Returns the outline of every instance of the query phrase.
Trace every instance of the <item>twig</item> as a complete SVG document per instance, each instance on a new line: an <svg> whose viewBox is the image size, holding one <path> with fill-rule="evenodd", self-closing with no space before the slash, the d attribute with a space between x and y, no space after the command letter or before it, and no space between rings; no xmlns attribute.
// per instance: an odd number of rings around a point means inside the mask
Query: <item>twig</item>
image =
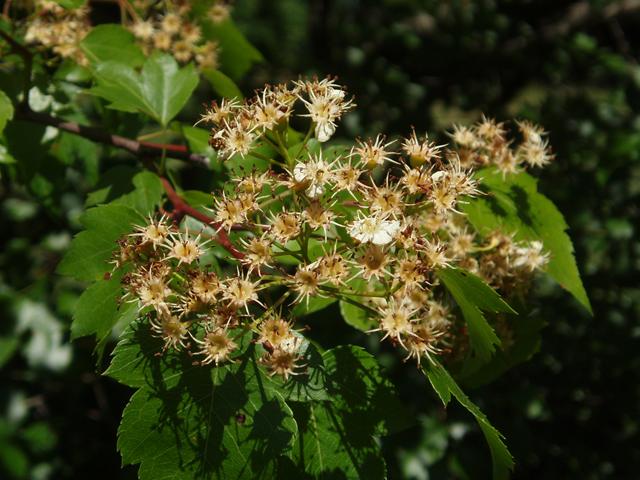
<svg viewBox="0 0 640 480"><path fill-rule="evenodd" d="M128 151L137 157L142 158L148 156L160 156L162 153L162 145L160 144L141 142L115 135L111 135L96 127L90 127L45 114L34 112L27 107L21 105L15 112L14 119L28 121L41 124L53 126L59 129L82 136L93 141L118 147ZM166 145L168 156L177 159L200 165L208 166L209 162L209 158L205 155L190 153L185 146L175 145Z"/></svg>
<svg viewBox="0 0 640 480"><path fill-rule="evenodd" d="M244 254L233 245L224 231L220 230L220 224L216 222L209 216L200 212L184 202L173 188L170 182L165 177L161 177L162 184L164 189L175 208L172 213L174 221L180 222L184 215L188 215L201 221L217 230L217 238L213 240L218 243L237 259L240 260L244 258Z"/></svg>

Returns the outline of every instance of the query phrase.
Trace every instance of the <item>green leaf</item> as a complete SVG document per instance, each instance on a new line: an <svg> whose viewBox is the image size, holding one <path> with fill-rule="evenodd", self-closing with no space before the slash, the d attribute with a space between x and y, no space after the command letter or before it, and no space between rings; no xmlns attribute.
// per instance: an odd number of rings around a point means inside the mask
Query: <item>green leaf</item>
<svg viewBox="0 0 640 480"><path fill-rule="evenodd" d="M64 8L68 10L72 10L80 8L82 6L87 3L87 0L59 0L57 3Z"/></svg>
<svg viewBox="0 0 640 480"><path fill-rule="evenodd" d="M95 27L91 31L80 44L80 46L91 64L96 64L100 62L112 61L132 67L137 67L141 66L145 63L146 58L140 47L135 44L135 37L133 33L126 29L116 24L106 24Z"/></svg>
<svg viewBox="0 0 640 480"><path fill-rule="evenodd" d="M502 440L505 437L499 433L489 422L486 417L475 404L470 401L438 359L435 359L436 365L433 365L429 362L423 362L422 367L424 372L428 377L432 385L446 406L451 398L452 393L461 404L475 416L488 442L493 460L493 474L494 480L508 480L510 470L513 470L514 464L512 457Z"/></svg>
<svg viewBox="0 0 640 480"><path fill-rule="evenodd" d="M0 137L3 132L7 122L13 118L14 109L12 103L10 99L4 92L0 90Z"/></svg>
<svg viewBox="0 0 640 480"><path fill-rule="evenodd" d="M207 12L211 5L209 2L202 2L194 5L194 11L202 18L201 22L203 37L212 40L218 40L221 51L220 56L221 70L225 72L233 81L238 81L251 67L256 62L263 62L264 58L260 52L252 46L244 36L238 29L230 18L226 20L220 25L213 25L207 16Z"/></svg>
<svg viewBox="0 0 640 480"><path fill-rule="evenodd" d="M100 62L94 71L98 84L86 92L99 96L110 102L109 108L130 112L140 111L150 116L164 127L177 115L184 106L198 83L198 76L191 63L180 70L176 60L170 55L157 52L145 62L140 77L132 67L113 61Z"/></svg>
<svg viewBox="0 0 640 480"><path fill-rule="evenodd" d="M212 207L215 206L215 203L213 195L205 193L201 191L197 190L189 190L189 191L180 192L179 196L188 204L193 207L204 206Z"/></svg>
<svg viewBox="0 0 640 480"><path fill-rule="evenodd" d="M99 96L112 103L108 107L114 109L134 113L138 111L144 112L159 122L159 115L153 108L146 97L138 73L131 67L114 61L100 62L94 72L98 85L93 87L85 92L94 95Z"/></svg>
<svg viewBox="0 0 640 480"><path fill-rule="evenodd" d="M466 205L462 205L463 211L469 215L469 219L478 230L505 230L515 233L515 240L539 240L543 242L546 250L550 250L552 255L547 270L548 274L570 293L592 313L590 303L581 280L573 252L573 246L570 238L565 231L568 227L562 215L548 198L537 192L537 181L525 172L515 175L507 182L503 181L502 176L493 169L486 169L478 172L477 176L483 179L481 185L493 194L490 196L479 196Z"/></svg>
<svg viewBox="0 0 640 480"><path fill-rule="evenodd" d="M346 322L353 327L365 332L376 328L378 324L365 310L355 305L344 300L340 300L340 310L343 317ZM376 284L370 284L359 278L348 282L348 286L355 291L366 291L366 290ZM348 296L348 298L356 302L366 304L366 297L358 296Z"/></svg>
<svg viewBox="0 0 640 480"><path fill-rule="evenodd" d="M86 211L79 217L79 221L86 230L77 234L71 244L70 249L57 268L57 273L74 277L81 282L91 282L99 280L108 272L112 270L112 266L106 263L111 257L113 252L118 250L116 240L126 233L133 232L132 224L144 225L146 221L141 214L129 206L111 204L97 206Z"/></svg>
<svg viewBox="0 0 640 480"><path fill-rule="evenodd" d="M104 173L100 178L97 185L97 190L89 194L84 207L107 203L127 205L144 214L150 214L161 203L164 192L161 180L156 174L146 171L139 172L136 168L124 165L119 165Z"/></svg>
<svg viewBox="0 0 640 480"><path fill-rule="evenodd" d="M415 421L395 396L393 385L380 372L381 368L369 354L356 346L342 346L324 353L325 368L331 384L329 392L333 402L290 403L300 431L292 452L292 458L298 469L316 478L377 479L386 479L385 463L378 446L372 437L391 434L414 425ZM289 478L303 478L299 470L294 477L289 474ZM288 470L294 470L293 466L286 462Z"/></svg>
<svg viewBox="0 0 640 480"><path fill-rule="evenodd" d="M449 268L439 272L439 276L453 296L463 312L468 329L471 349L482 363L487 363L495 351L494 344L502 347L499 339L480 311L516 313L512 308L501 299L499 295L480 278L475 275L457 268Z"/></svg>
<svg viewBox="0 0 640 480"><path fill-rule="evenodd" d="M124 464L140 463L139 478L143 480L163 478L182 479L206 478L225 479L270 479L275 477L275 456L289 451L297 434L296 423L289 408L255 363L257 351L248 334L235 341L239 344L237 351L245 352L237 357L238 362L225 364L220 367L193 365L193 358L185 352L178 352L172 349L163 352L163 340L152 337L146 324L140 320L125 330L122 340L113 352L115 356L107 374L128 385L142 387L134 395L125 410L119 432L118 447L122 454Z"/></svg>
<svg viewBox="0 0 640 480"><path fill-rule="evenodd" d="M0 369L11 359L13 355L20 345L19 339L14 336L8 336L4 337L0 337Z"/></svg>
<svg viewBox="0 0 640 480"><path fill-rule="evenodd" d="M122 271L117 269L108 280L101 279L88 288L80 297L74 312L71 328L71 340L95 333L99 342L109 335L116 323L134 306L130 303L124 303L119 310L116 297L122 297L121 283Z"/></svg>
<svg viewBox="0 0 640 480"><path fill-rule="evenodd" d="M300 317L311 314L324 309L337 301L337 298L331 297L317 297L313 298L310 298L307 306L306 301L300 303L293 308L292 315L295 317Z"/></svg>
<svg viewBox="0 0 640 480"><path fill-rule="evenodd" d="M274 392L278 392L281 397L288 401L301 402L305 402L313 400L330 400L327 390L328 381L324 369L324 363L322 357L315 346L305 339L304 339L300 348L299 353L300 358L299 365L306 365L306 373L293 376L284 384L279 376L266 377L265 382L269 383ZM258 349L257 356L261 356L265 351L261 345Z"/></svg>
<svg viewBox="0 0 640 480"><path fill-rule="evenodd" d="M214 90L220 97L228 99L236 99L240 101L244 100L244 96L235 83L227 76L219 70L211 69L203 69L202 73L206 79L210 82Z"/></svg>
<svg viewBox="0 0 640 480"><path fill-rule="evenodd" d="M540 349L541 339L540 331L546 324L542 318L536 317L529 318L513 317L512 319L514 342L512 346L507 347L502 351L497 351L488 364L463 370L462 374L457 377L465 387L474 388L490 383L515 365L529 360Z"/></svg>
<svg viewBox="0 0 640 480"><path fill-rule="evenodd" d="M162 126L166 126L182 109L198 84L199 78L192 63L181 69L172 55L155 52L143 66L141 77L145 97L156 113L158 121Z"/></svg>

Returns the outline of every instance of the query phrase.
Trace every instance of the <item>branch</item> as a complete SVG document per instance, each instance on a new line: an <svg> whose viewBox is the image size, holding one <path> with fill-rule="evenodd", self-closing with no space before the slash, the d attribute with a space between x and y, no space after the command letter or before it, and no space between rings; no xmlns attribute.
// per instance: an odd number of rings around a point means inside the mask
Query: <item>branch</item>
<svg viewBox="0 0 640 480"><path fill-rule="evenodd" d="M109 134L97 127L89 127L73 122L45 114L34 112L28 108L21 107L16 109L14 116L14 120L22 120L52 126L62 130L82 136L93 141L118 147L126 150L139 158L151 156L159 156L162 152L162 145L135 141L127 138ZM189 153L186 147L177 145L168 145L166 147L170 157L196 164L208 166L210 161L207 156L199 154Z"/></svg>
<svg viewBox="0 0 640 480"><path fill-rule="evenodd" d="M233 245L224 231L220 230L220 224L216 222L209 216L196 210L181 199L170 183L166 178L161 177L162 184L164 189L174 206L173 215L173 219L179 223L184 215L188 215L201 221L217 230L218 238L213 239L235 257L236 259L240 260L244 258L244 254Z"/></svg>

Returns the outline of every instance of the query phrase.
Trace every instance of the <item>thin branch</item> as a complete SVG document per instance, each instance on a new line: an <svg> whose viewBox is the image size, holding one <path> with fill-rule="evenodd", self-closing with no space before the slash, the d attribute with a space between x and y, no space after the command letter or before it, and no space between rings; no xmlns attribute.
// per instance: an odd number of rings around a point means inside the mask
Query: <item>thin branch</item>
<svg viewBox="0 0 640 480"><path fill-rule="evenodd" d="M162 184L164 189L174 206L173 215L173 220L179 222L186 214L201 221L217 230L217 238L213 240L218 243L237 259L240 260L244 258L244 254L238 250L229 239L226 233L220 229L220 224L216 222L209 216L200 212L184 202L173 188L170 182L165 177L161 177Z"/></svg>
<svg viewBox="0 0 640 480"><path fill-rule="evenodd" d="M90 140L101 143L118 147L128 151L134 155L140 158L151 156L160 156L162 153L162 145L153 143L139 142L127 138L109 134L97 127L90 127L45 114L34 112L25 106L16 109L14 116L14 120L22 120L52 126L62 130L82 136ZM210 160L207 156L199 154L190 153L185 146L175 145L166 145L167 153L169 157L201 165L208 166Z"/></svg>

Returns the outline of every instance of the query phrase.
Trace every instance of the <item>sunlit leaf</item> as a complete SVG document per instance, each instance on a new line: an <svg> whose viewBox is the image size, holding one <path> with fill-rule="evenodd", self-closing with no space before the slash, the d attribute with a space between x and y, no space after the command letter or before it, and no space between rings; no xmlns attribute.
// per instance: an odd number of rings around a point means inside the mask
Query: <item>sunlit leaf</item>
<svg viewBox="0 0 640 480"><path fill-rule="evenodd" d="M441 364L438 359L435 359L436 364L435 366L429 362L423 362L422 369L428 377L432 385L446 406L449 403L452 393L460 403L475 416L488 442L493 460L493 474L494 480L507 480L509 476L509 471L513 469L514 463L511 455L502 440L504 438L489 422L486 417L478 408L464 393L453 379L449 373Z"/></svg>
<svg viewBox="0 0 640 480"><path fill-rule="evenodd" d="M439 272L439 276L453 296L463 312L467 326L472 350L477 357L484 363L488 362L495 351L495 345L501 346L501 342L480 311L515 313L513 309L502 300L498 294L481 279L475 275L457 268L449 268Z"/></svg>
<svg viewBox="0 0 640 480"><path fill-rule="evenodd" d="M146 58L139 46L135 44L135 37L132 32L116 24L105 24L93 28L80 44L80 46L91 64L96 64L100 62L112 61L134 67L139 67L145 63Z"/></svg>
<svg viewBox="0 0 640 480"><path fill-rule="evenodd" d="M126 233L130 233L133 229L132 224L145 225L145 218L138 212L129 206L111 204L98 206L85 211L79 218L81 225L87 229L77 234L72 243L69 251L57 268L58 273L71 276L82 282L92 282L101 279L105 274L113 269L112 265L106 263L111 257L113 252L118 250L116 240Z"/></svg>
<svg viewBox="0 0 640 480"><path fill-rule="evenodd" d="M277 455L290 451L297 433L297 427L291 411L274 387L256 364L256 349L248 334L237 340L239 355L234 363L228 362L218 367L193 365L194 358L183 352L162 349L163 341L150 335L148 326L143 322L136 322L124 332L124 338L115 349L113 362L107 373L125 384L141 388L136 392L125 410L119 432L118 446L125 464L141 463L139 476L142 480L162 478L185 479L202 478L225 479L274 478Z"/></svg>
<svg viewBox="0 0 640 480"><path fill-rule="evenodd" d="M545 250L551 252L551 259L546 272L591 312L592 312L589 300L581 280L573 252L573 246L570 238L565 231L568 227L562 215L551 201L537 191L537 181L525 172L515 175L506 182L502 180L502 175L491 169L478 171L477 176L482 179L481 185L493 194L478 197L462 207L463 211L469 215L469 219L479 231L504 230L515 233L516 240L541 240L544 244Z"/></svg>
<svg viewBox="0 0 640 480"><path fill-rule="evenodd" d="M13 118L14 109L12 103L10 99L4 92L0 90L0 137L3 132L7 122Z"/></svg>

